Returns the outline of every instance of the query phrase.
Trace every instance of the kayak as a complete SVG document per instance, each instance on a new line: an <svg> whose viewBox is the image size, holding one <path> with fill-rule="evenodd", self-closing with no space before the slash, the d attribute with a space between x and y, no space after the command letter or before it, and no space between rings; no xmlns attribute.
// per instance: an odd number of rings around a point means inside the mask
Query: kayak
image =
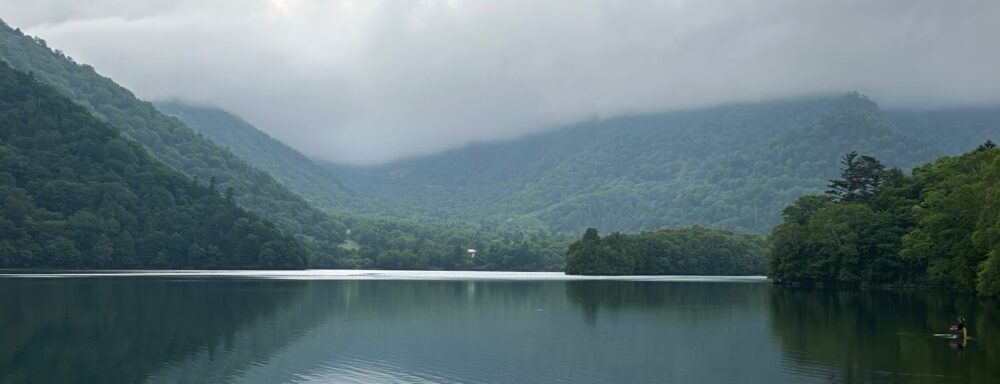
<svg viewBox="0 0 1000 384"><path fill-rule="evenodd" d="M940 334L934 334L935 337L937 337L949 339L959 339L963 338L963 335L958 333L942 333Z"/></svg>
<svg viewBox="0 0 1000 384"><path fill-rule="evenodd" d="M948 333L933 334L937 337L952 339L968 339L968 333L966 328L961 331L953 330Z"/></svg>

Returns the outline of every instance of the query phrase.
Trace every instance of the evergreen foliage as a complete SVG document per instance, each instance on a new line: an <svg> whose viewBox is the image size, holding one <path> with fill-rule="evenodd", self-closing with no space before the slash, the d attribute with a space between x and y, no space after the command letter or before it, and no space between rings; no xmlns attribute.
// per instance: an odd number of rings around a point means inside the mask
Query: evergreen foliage
<svg viewBox="0 0 1000 384"><path fill-rule="evenodd" d="M859 157L855 150L842 156L841 162L844 166L841 179L830 181L828 194L835 196L839 201L850 202L865 201L869 199L886 183L887 179L897 179L902 175L902 171L897 168L889 170L876 158L864 155Z"/></svg>
<svg viewBox="0 0 1000 384"><path fill-rule="evenodd" d="M307 262L305 252L296 242L269 223L238 207L215 191L194 181L154 159L139 145L121 136L117 130L92 117L85 109L38 82L33 76L16 71L0 62L0 268L198 268L261 269L304 268Z"/></svg>
<svg viewBox="0 0 1000 384"><path fill-rule="evenodd" d="M769 257L770 277L785 282L836 284L898 284L938 286L993 296L1000 295L1000 277L997 267L1000 262L1000 150L989 143L958 157L944 157L916 168L911 176L896 177L896 181L878 184L871 195L852 194L855 198L845 199L843 191L832 191L836 199L823 196L804 196L784 210L784 222L773 230ZM848 185L855 173L848 167L838 185Z"/></svg>
<svg viewBox="0 0 1000 384"><path fill-rule="evenodd" d="M758 235L741 235L726 231L694 227L673 230L669 229L637 234L613 233L601 238L594 227L587 229L582 238L570 245L566 258L565 273L580 275L751 275L764 273L765 238Z"/></svg>

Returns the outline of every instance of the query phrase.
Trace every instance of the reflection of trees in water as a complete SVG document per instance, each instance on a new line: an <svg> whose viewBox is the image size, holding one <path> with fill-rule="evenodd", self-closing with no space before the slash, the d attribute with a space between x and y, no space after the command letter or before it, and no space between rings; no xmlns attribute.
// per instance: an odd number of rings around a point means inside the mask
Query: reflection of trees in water
<svg viewBox="0 0 1000 384"><path fill-rule="evenodd" d="M913 381L913 376L894 376L887 372L931 373L965 378L972 382L989 382L1000 375L1000 367L994 364L1000 326L996 302L936 292L802 290L749 283L701 283L609 281L289 281L214 279L184 280L116 278L112 279L0 280L0 382L225 382L279 355L289 375L335 359L380 358L388 346L405 351L424 350L428 356L397 357L402 372L445 361L468 362L468 357L507 364L506 369L523 369L524 360L508 358L516 355L534 361L545 361L545 345L561 345L561 350L591 350L607 340L633 335L656 335L664 341L691 332L701 340L743 340L741 345L770 343L767 329L776 336L788 366L825 374L839 381ZM973 340L963 355L949 348L946 341L929 338L947 327L959 313L968 317ZM656 320L629 323L647 328L623 333L615 326L597 329L580 321L580 310L591 325L602 315ZM569 333L588 337L569 337L552 329L555 324L572 329ZM556 374L542 363L532 365L533 372ZM510 338L537 344L538 349L504 341ZM673 350L656 343L659 353L671 354ZM599 358L585 353L576 358ZM469 378L483 373L469 370Z"/></svg>
<svg viewBox="0 0 1000 384"><path fill-rule="evenodd" d="M359 281L357 295L358 307L354 309L361 314L368 312L378 312L380 316L393 316L397 314L430 311L438 313L455 309L457 304L498 308L509 306L528 307L549 300L553 295L553 291L561 289L561 283L540 281L486 281Z"/></svg>
<svg viewBox="0 0 1000 384"><path fill-rule="evenodd" d="M319 326L334 321L350 320L352 326L375 327L389 319L433 320L472 307L512 316L532 312L563 296L561 282L443 281L308 281L219 279L171 280L122 277L48 280L24 279L0 280L0 382L155 382L226 381L247 368L266 359Z"/></svg>
<svg viewBox="0 0 1000 384"><path fill-rule="evenodd" d="M772 330L777 336L788 360L808 371L821 371L839 381L849 382L892 381L919 381L923 375L943 375L951 378L960 377L973 382L988 382L1000 376L1000 366L995 365L998 341L997 333L990 334L989 330L1000 329L1000 317L996 316L997 302L982 301L973 296L931 291L835 290L774 287L770 295ZM948 346L947 341L934 338L932 334L944 332L961 314L970 321L970 334L977 339L970 343L967 353L959 354Z"/></svg>
<svg viewBox="0 0 1000 384"><path fill-rule="evenodd" d="M211 357L201 351L154 375L153 382L220 382L226 379L280 381L317 375L319 381L328 380L330 371L355 373L361 375L424 372L431 366L445 362L448 373L471 378L529 369L522 360L531 359L537 371L546 357L543 349L532 349L508 340L530 334L529 340L559 339L550 329L536 325L560 316L567 307L562 282L464 281L315 281L309 283L301 305L282 310L267 319L241 327L228 348L222 348ZM313 317L315 326L292 335L282 328L304 316ZM245 351L260 345L277 345L274 356L248 357ZM478 371L477 365L485 362L492 365L490 372ZM250 369L239 369L245 360L253 363ZM273 339L286 340L287 345L269 341Z"/></svg>
<svg viewBox="0 0 1000 384"><path fill-rule="evenodd" d="M253 280L234 281L210 280L177 281L124 278L86 278L52 280L16 279L0 280L0 382L140 382L167 363L179 361L198 351L213 353L213 349L228 346L240 328L280 311L294 303L302 293L306 283Z"/></svg>
<svg viewBox="0 0 1000 384"><path fill-rule="evenodd" d="M647 311L667 311L684 309L693 316L705 315L710 316L716 312L691 310L696 307L717 306L748 310L764 305L765 296L761 291L768 289L766 284L721 282L667 282L604 280L566 281L566 295L571 302L581 307L588 321L594 321L600 311L616 312L631 308Z"/></svg>

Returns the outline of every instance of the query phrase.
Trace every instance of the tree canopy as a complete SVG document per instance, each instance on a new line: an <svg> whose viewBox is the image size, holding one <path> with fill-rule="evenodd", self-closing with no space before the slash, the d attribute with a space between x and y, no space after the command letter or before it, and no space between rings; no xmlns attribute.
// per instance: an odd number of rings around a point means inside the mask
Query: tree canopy
<svg viewBox="0 0 1000 384"><path fill-rule="evenodd" d="M667 229L637 234L612 233L601 238L594 227L587 229L581 239L570 245L566 258L565 272L569 274L586 275L752 275L764 273L765 238L758 235L741 235L726 231L695 227L681 229Z"/></svg>
<svg viewBox="0 0 1000 384"><path fill-rule="evenodd" d="M1000 295L1000 179L1000 150L988 141L975 150L957 157L944 157L914 169L911 176L894 175L891 182L872 182L873 178L856 176L878 167L853 165L845 168L842 178L831 183L844 187L831 189L827 196L805 195L784 210L784 222L772 231L769 255L769 275L778 281L802 283L842 284L896 284L938 286L993 296ZM850 180L864 180L860 185ZM849 153L844 159L857 157Z"/></svg>

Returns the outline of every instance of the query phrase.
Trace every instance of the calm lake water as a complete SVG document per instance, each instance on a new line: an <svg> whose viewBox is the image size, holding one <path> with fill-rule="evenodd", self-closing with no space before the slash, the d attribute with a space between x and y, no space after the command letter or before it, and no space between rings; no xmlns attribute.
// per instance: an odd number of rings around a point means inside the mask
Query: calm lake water
<svg viewBox="0 0 1000 384"><path fill-rule="evenodd" d="M755 278L567 279L560 274L453 273L308 271L304 272L160 273L89 275L0 276L0 383L193 383L327 383L761 383L804 382L988 383L1000 381L1000 320L996 302L940 292L833 291L780 288ZM932 335L945 329L960 313L968 318L972 338L965 347Z"/></svg>

